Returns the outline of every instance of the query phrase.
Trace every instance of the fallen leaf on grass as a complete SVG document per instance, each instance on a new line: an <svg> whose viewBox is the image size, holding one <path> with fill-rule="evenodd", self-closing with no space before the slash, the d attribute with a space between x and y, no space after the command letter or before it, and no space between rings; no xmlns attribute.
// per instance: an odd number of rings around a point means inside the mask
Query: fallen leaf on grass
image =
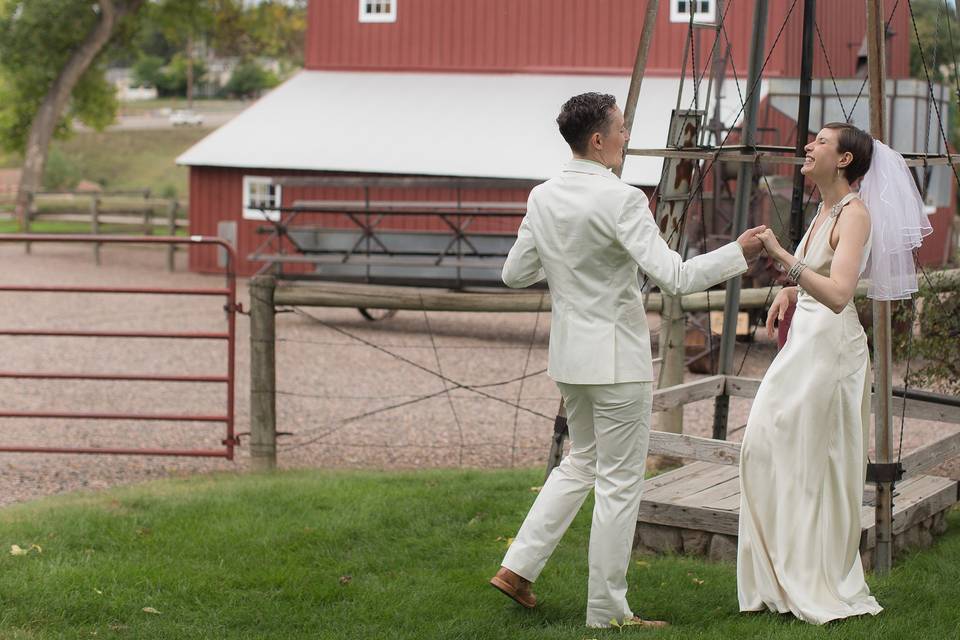
<svg viewBox="0 0 960 640"><path fill-rule="evenodd" d="M339 584L341 585L345 585L349 584L352 580L352 576L348 575L344 575L339 577Z"/></svg>
<svg viewBox="0 0 960 640"><path fill-rule="evenodd" d="M694 584L698 585L703 585L705 581L701 579L695 578L693 580Z"/></svg>
<svg viewBox="0 0 960 640"><path fill-rule="evenodd" d="M542 485L538 486L534 486L530 487L530 491L535 493L539 493L542 489Z"/></svg>
<svg viewBox="0 0 960 640"><path fill-rule="evenodd" d="M10 555L15 556L23 556L27 555L31 552L42 553L42 549L39 545L35 544L31 544L28 548L25 549L16 544L12 544L10 550Z"/></svg>
<svg viewBox="0 0 960 640"><path fill-rule="evenodd" d="M156 615L160 615L159 611L152 607L144 607L142 610L143 612Z"/></svg>
<svg viewBox="0 0 960 640"><path fill-rule="evenodd" d="M504 542L506 547L509 548L515 538L511 537L497 536L496 541L500 542Z"/></svg>
<svg viewBox="0 0 960 640"><path fill-rule="evenodd" d="M99 595L103 595L103 592L100 590L96 588L93 588L94 592L98 594Z"/></svg>

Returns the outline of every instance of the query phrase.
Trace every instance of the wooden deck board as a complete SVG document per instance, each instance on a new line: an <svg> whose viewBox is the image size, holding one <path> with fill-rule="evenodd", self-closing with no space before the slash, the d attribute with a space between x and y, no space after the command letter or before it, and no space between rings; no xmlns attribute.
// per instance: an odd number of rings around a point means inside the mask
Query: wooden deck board
<svg viewBox="0 0 960 640"><path fill-rule="evenodd" d="M701 465L694 473L683 478L676 482L664 484L648 492L647 498L661 502L672 502L683 497L692 495L726 481L737 475L739 469L726 465L716 465L708 463L696 463Z"/></svg>
<svg viewBox="0 0 960 640"><path fill-rule="evenodd" d="M696 462L660 475L647 482L638 518L639 522L731 535L737 535L740 496L738 470L737 466ZM957 481L935 476L914 476L897 483L894 504L894 534L898 534L918 524L931 516L957 503L960 498ZM871 484L865 488L861 520L865 549L875 546L874 489Z"/></svg>

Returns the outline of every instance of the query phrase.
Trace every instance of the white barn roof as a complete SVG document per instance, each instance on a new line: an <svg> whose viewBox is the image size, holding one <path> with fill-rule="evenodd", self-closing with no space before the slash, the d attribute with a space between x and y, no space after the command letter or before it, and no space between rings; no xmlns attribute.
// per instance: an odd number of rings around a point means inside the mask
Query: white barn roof
<svg viewBox="0 0 960 640"><path fill-rule="evenodd" d="M625 101L630 79L624 76L301 71L181 155L176 162L183 165L273 169L529 179L540 180L554 176L571 155L554 121L564 100L585 90L614 94L621 106ZM679 78L646 77L643 82L630 147L665 147L671 111L676 107ZM626 163L623 180L639 186L659 183L662 159L630 157ZM722 102L723 118L728 124L737 116L741 105L732 79L724 87ZM692 82L687 80L680 108L691 108ZM701 101L706 91L706 82L700 87Z"/></svg>

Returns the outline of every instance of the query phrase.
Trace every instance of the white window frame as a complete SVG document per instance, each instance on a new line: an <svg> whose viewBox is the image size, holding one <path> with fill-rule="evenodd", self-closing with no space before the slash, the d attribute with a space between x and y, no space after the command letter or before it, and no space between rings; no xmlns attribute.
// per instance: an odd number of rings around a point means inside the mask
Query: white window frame
<svg viewBox="0 0 960 640"><path fill-rule="evenodd" d="M264 211L252 205L251 198L251 191L254 186L270 186L274 178L267 176L244 175L243 180L242 202L243 208L242 216L244 219L257 220L265 220L278 221L280 218L280 211ZM273 203L276 207L282 205L282 190L280 185L273 185L274 190Z"/></svg>
<svg viewBox="0 0 960 640"><path fill-rule="evenodd" d="M671 0L670 5L670 21L673 23L688 23L690 19L688 11L680 11L679 2L683 1L687 3L693 2L695 7L699 7L700 4L705 1L710 5L706 12L698 11L694 11L694 22L701 23L712 23L716 21L716 4L715 0Z"/></svg>
<svg viewBox="0 0 960 640"><path fill-rule="evenodd" d="M359 22L364 23L389 23L396 22L397 16L397 4L398 0L359 0ZM373 13L368 11L368 4L373 9Z"/></svg>

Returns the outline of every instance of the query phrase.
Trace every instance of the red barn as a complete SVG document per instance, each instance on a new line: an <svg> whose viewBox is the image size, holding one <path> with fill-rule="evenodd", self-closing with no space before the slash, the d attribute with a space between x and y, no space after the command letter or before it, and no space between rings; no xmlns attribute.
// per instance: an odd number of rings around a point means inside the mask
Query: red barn
<svg viewBox="0 0 960 640"><path fill-rule="evenodd" d="M263 241L264 212L256 206L288 205L301 200L381 200L523 202L531 185L555 175L570 155L552 120L567 97L586 91L613 93L624 103L647 3L632 0L310 0L304 69L183 154L177 162L190 167L190 233L232 237L242 258L239 273L249 276L263 264L245 259ZM698 23L724 21L718 52L729 51L719 92L706 97L705 80L695 93L692 75L708 77L716 29L696 28L688 41L689 0L662 2L630 144L634 147L665 147L671 111L678 106L718 113L728 129L738 124L755 3L692 0ZM764 71L761 142L793 145L796 97L789 95L800 68L802 2L771 0L766 49L772 49ZM822 39L813 64L815 78L856 78L866 20L862 2L819 3L817 20ZM272 184L276 176L436 176L489 179L456 193L440 184L406 191L384 186L365 193L350 187L307 188ZM909 13L904 2L889 17L887 76L915 93L909 74ZM660 182L661 159L629 157L623 179L644 188ZM815 131L844 102L852 109L853 95L838 100L828 79L820 85L810 124ZM191 249L190 269L205 272L220 270L214 250ZM952 219L952 183L941 176L934 185L947 227ZM390 222L394 229L419 229L436 222L410 215ZM478 222L485 229L513 232L517 219L492 218ZM916 137L892 143L902 151L921 151ZM865 95L856 108L854 122L867 127ZM914 132L919 111L915 104L908 120Z"/></svg>

